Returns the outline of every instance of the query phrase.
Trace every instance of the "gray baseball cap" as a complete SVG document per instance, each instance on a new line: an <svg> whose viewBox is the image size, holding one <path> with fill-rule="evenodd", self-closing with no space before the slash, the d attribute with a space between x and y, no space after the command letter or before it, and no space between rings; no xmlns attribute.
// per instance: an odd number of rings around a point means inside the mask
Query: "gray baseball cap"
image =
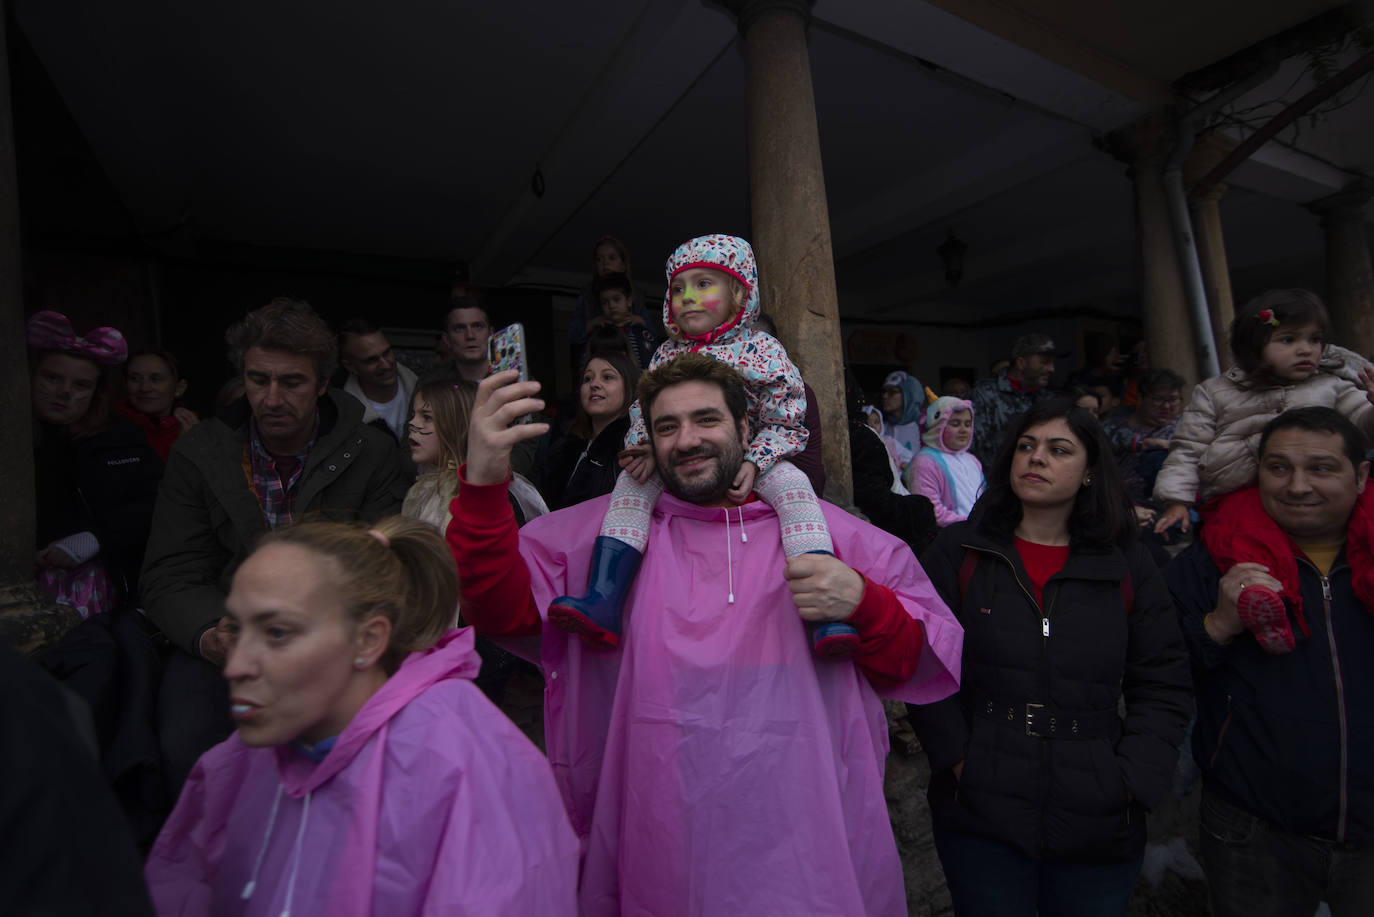
<svg viewBox="0 0 1374 917"><path fill-rule="evenodd" d="M1068 354L1057 354L1055 343L1048 335L1041 333L1028 333L1018 338L1014 344L1011 353L1012 359L1042 354L1047 354L1063 356Z"/></svg>

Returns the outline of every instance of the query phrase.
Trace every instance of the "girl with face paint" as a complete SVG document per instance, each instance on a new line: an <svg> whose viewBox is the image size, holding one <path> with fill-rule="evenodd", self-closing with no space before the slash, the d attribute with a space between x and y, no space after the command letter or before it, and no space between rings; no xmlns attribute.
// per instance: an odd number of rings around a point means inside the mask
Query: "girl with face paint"
<svg viewBox="0 0 1374 917"><path fill-rule="evenodd" d="M118 330L102 326L79 337L64 314L43 310L28 320L28 336L33 368L31 391L35 436L35 479L37 503L37 568L39 585L56 601L75 609L83 618L113 609L125 598L136 598L138 579L163 463L142 433L133 424L110 413L107 392L109 369L124 362L128 346Z"/></svg>
<svg viewBox="0 0 1374 917"><path fill-rule="evenodd" d="M671 255L666 266L667 291L662 312L671 338L656 351L650 371L686 353L700 352L730 366L743 378L747 395L750 438L741 468L725 484L725 491L709 502L693 498L698 504L729 506L744 502L755 492L778 513L784 552L789 558L808 553L834 553L829 532L811 483L787 458L803 450L807 436L804 421L806 402L800 374L776 338L752 328L760 310L755 256L747 240L717 233L688 240ZM587 595L557 597L549 608L549 619L558 626L600 646L616 646L619 640L621 608L647 544L652 509L665 486L655 468L639 403L634 403L619 477L596 544ZM829 621L813 627L813 647L819 656L851 653L859 645L858 633L845 622Z"/></svg>

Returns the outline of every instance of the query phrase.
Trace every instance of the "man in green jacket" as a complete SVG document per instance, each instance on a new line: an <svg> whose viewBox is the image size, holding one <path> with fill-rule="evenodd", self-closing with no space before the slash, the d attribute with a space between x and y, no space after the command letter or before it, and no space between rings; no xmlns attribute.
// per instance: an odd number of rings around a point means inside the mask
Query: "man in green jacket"
<svg viewBox="0 0 1374 917"><path fill-rule="evenodd" d="M307 514L373 521L399 511L407 487L394 442L362 421L362 408L355 399L326 387L337 360L336 340L326 324L305 302L277 298L231 327L227 334L230 360L243 375L246 395L218 417L200 423L180 437L170 455L159 493L143 569L142 600L149 617L177 648L167 666L159 696L159 739L170 792L174 799L197 757L232 731L226 685L220 673L229 645L221 621L231 576L261 534Z"/></svg>

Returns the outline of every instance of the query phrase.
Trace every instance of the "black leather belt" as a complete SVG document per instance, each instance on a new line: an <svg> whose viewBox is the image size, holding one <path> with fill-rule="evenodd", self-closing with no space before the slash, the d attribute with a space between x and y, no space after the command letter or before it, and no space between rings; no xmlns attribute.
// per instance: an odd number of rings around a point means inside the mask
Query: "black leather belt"
<svg viewBox="0 0 1374 917"><path fill-rule="evenodd" d="M976 714L1007 726L1019 729L1023 727L1027 736L1049 738L1115 738L1120 734L1121 721L1115 708L1091 711L1067 711L1037 703L1019 703L1013 704L986 699L974 702L973 710Z"/></svg>

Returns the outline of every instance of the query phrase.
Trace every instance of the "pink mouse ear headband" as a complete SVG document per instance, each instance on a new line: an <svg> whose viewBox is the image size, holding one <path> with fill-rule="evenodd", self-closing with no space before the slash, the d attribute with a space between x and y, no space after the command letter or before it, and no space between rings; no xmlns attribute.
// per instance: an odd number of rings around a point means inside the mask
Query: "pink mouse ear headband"
<svg viewBox="0 0 1374 917"><path fill-rule="evenodd" d="M108 366L118 365L126 360L128 352L127 341L117 329L107 326L95 328L84 337L76 336L68 318L63 314L45 309L33 315L27 322L27 341L29 346L35 350L67 352L87 357L98 364Z"/></svg>

